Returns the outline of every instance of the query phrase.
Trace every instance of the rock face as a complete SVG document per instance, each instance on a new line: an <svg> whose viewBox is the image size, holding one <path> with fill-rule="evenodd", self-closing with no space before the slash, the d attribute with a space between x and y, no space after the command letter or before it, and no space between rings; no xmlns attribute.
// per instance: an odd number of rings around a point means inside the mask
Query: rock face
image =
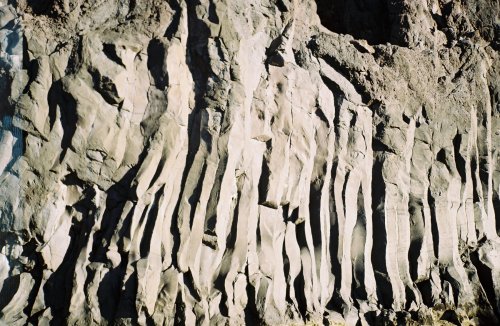
<svg viewBox="0 0 500 326"><path fill-rule="evenodd" d="M421 323L496 325L500 315L500 65L500 5L498 0L248 0L91 0L0 0L0 320L7 324L237 325Z"/></svg>

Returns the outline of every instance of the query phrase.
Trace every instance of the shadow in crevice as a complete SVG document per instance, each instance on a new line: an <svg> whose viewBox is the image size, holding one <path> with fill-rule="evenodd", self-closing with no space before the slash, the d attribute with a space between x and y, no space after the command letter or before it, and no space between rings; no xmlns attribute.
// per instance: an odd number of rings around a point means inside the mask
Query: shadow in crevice
<svg viewBox="0 0 500 326"><path fill-rule="evenodd" d="M329 207L330 215L330 236L329 249L331 257L332 271L331 269L332 274L336 276L334 279L334 292L332 297L327 305L327 309L333 310L338 312L342 311L342 301L339 294L341 283L341 277L336 277L341 275L341 267L339 253L339 243L340 239L339 234L340 234L338 217L335 209L337 204L335 201L335 191L334 187L335 183L332 181L330 185L329 193L331 202ZM338 161L333 161L331 170L333 176L338 167ZM338 120L337 113L335 118Z"/></svg>
<svg viewBox="0 0 500 326"><path fill-rule="evenodd" d="M208 234L215 234L216 230L217 220L217 209L219 200L221 197L222 184L223 178L227 168L228 160L228 155L225 153L221 153L219 156L219 161L217 169L216 175L210 194L208 201L204 224L204 232ZM229 224L237 222L237 206L231 206L231 212L234 212L235 221L233 221L233 216L230 216ZM234 233L234 238L236 235L236 229L230 231ZM238 205L239 201L240 194L238 194L238 203L235 205Z"/></svg>
<svg viewBox="0 0 500 326"><path fill-rule="evenodd" d="M255 298L256 298L256 293L255 289L250 280L248 264L245 269L245 275L247 279L246 285L246 291L248 298L247 304L244 309L245 321L245 325L262 325L263 323L259 316L259 314Z"/></svg>
<svg viewBox="0 0 500 326"><path fill-rule="evenodd" d="M140 249L140 257L146 257L149 255L151 248L151 241L153 236L154 228L161 225L156 223L158 218L162 218L158 214L160 200L164 192L164 185L154 194L154 199L151 204L145 217L147 219L141 236Z"/></svg>
<svg viewBox="0 0 500 326"><path fill-rule="evenodd" d="M4 280L0 293L0 311L6 307L12 300L17 292L20 286L21 282L20 275L13 275L15 276L11 276Z"/></svg>
<svg viewBox="0 0 500 326"><path fill-rule="evenodd" d="M46 0L42 1L38 0L27 0L28 7L30 8L33 14L38 15L47 15L51 14L52 11L54 6L55 1L53 0Z"/></svg>
<svg viewBox="0 0 500 326"><path fill-rule="evenodd" d="M480 261L478 251L471 252L470 258L477 271L477 274L481 285L486 295L488 301L491 307L496 307L497 300L494 289L495 289L493 279L492 270L487 266ZM496 309L492 309L495 313L497 318L500 318L500 312Z"/></svg>
<svg viewBox="0 0 500 326"><path fill-rule="evenodd" d="M238 230L240 216L239 207L240 209L241 191L238 190L236 198L233 198L233 202L231 206L231 212L233 212L229 218L228 225L232 226L226 238L226 249L220 266L227 266L231 265L231 262L236 245ZM230 317L227 304L227 300L232 300L232 298L228 298L227 292L225 286L229 270L223 268L224 272L219 273L214 283L214 288L220 291L221 297L219 304L220 313L226 317ZM209 243L205 238L203 241L204 245L217 249L217 243ZM213 229L205 229L205 235L215 235L215 225ZM231 283L233 285L235 284L233 279Z"/></svg>
<svg viewBox="0 0 500 326"><path fill-rule="evenodd" d="M454 137L453 142L455 164L455 165L459 174L461 178L462 183L465 184L466 182L466 162L464 158L461 154L460 152L460 148L463 140L463 136L459 134L458 134Z"/></svg>
<svg viewBox="0 0 500 326"><path fill-rule="evenodd" d="M102 279L98 288L97 295L101 316L110 323L114 320L119 301L120 295L122 288L123 279L125 276L128 259L126 254L122 253L120 265L116 268L110 269Z"/></svg>
<svg viewBox="0 0 500 326"><path fill-rule="evenodd" d="M434 255L435 257L439 257L439 243L440 239L437 221L438 216L436 214L436 205L435 200L429 188L428 193L428 201L430 209L431 217L431 231L433 243Z"/></svg>
<svg viewBox="0 0 500 326"><path fill-rule="evenodd" d="M264 206L276 209L278 203L270 202L268 200L268 194L270 187L270 183L269 185L271 174L271 170L269 167L269 154L272 149L272 141L270 140L266 142L267 153L265 153L262 161L261 172L259 179L258 186L258 203Z"/></svg>
<svg viewBox="0 0 500 326"><path fill-rule="evenodd" d="M306 293L304 273L304 267L307 267L311 266L310 262L303 260L310 260L314 258L309 255L309 252L307 243L306 228L306 223L302 222L296 226L296 240L301 252L302 267L300 272L295 279L293 283L294 289L299 311L304 321L307 315L307 307L308 305ZM298 214L296 207L292 213Z"/></svg>
<svg viewBox="0 0 500 326"><path fill-rule="evenodd" d="M189 135L188 146L188 152L186 158L186 164L183 172L181 184L180 195L173 213L171 226L170 230L173 237L173 252L178 254L181 242L179 230L179 222L178 218L180 204L183 199L183 193L186 185L186 181L194 162L194 159L200 145L201 127L201 111L205 109L207 105L205 98L206 88L208 83L210 62L208 52L208 40L210 35L210 31L208 27L197 15L195 1L187 1L188 27L188 36L186 49L186 61L194 82L195 104L192 112L189 114L187 131ZM177 254L172 255L172 262L174 266L178 266L177 259Z"/></svg>
<svg viewBox="0 0 500 326"><path fill-rule="evenodd" d="M77 105L76 101L72 95L64 90L64 88L62 80L58 80L53 83L48 93L49 117L50 128L53 129L57 116L57 112L59 108L61 124L63 131L63 135L61 141L61 147L62 151L60 157L60 162L64 158L67 151L71 144L72 139L76 131L78 118L77 113Z"/></svg>
<svg viewBox="0 0 500 326"><path fill-rule="evenodd" d="M493 206L495 219L496 227L496 231L498 236L500 236L500 194L495 194L495 191L494 193Z"/></svg>
<svg viewBox="0 0 500 326"><path fill-rule="evenodd" d="M148 54L147 66L153 78L155 86L159 89L163 90L167 87L168 83L168 76L165 71L166 47L160 39L154 39L149 42L147 50Z"/></svg>
<svg viewBox="0 0 500 326"><path fill-rule="evenodd" d="M41 286L43 277L43 258L40 252L36 250L37 246L37 243L35 239L31 239L28 243L23 246L23 251L22 256L29 257L34 263L34 267L31 273L34 280L34 284L28 298L28 302L23 312L28 316L28 323L36 324L38 318L31 314L36 298ZM0 297L2 297L1 293Z"/></svg>
<svg viewBox="0 0 500 326"><path fill-rule="evenodd" d="M51 309L53 317L53 324L57 325L65 323L69 313L74 284L73 283L75 270L81 251L85 248L88 243L91 231L95 223L95 216L97 208L94 204L93 200L96 194L94 188L87 188L83 198L72 207L82 215L81 221L74 220L69 233L71 240L61 265L57 269L49 278L44 286L44 297L46 306Z"/></svg>
<svg viewBox="0 0 500 326"><path fill-rule="evenodd" d="M136 297L138 286L137 265L137 261L131 264L135 270L125 282L121 282L122 287L121 288L118 305L114 319L127 319L131 320L132 324L135 325L137 324L138 312L136 308Z"/></svg>
<svg viewBox="0 0 500 326"><path fill-rule="evenodd" d="M366 215L364 203L364 195L361 186L358 191L357 206L358 208L356 224L353 230L351 246L351 253L353 261L352 269L353 281L351 284L351 291L353 298L357 299L366 300L368 296L367 296L365 280L365 259L372 259L369 257L365 257L366 231Z"/></svg>
<svg viewBox="0 0 500 326"><path fill-rule="evenodd" d="M327 232L327 230L322 230L321 222L322 220L321 214L321 210L326 208L321 206L322 198L322 190L324 183L324 178L320 178L315 182L311 182L310 187L310 197L309 212L310 216L309 220L314 249L314 259L318 264L321 260L321 252L323 240L323 236L322 232ZM321 175L326 175L327 165L325 161L322 167L322 171ZM319 271L317 271L319 278Z"/></svg>
<svg viewBox="0 0 500 326"><path fill-rule="evenodd" d="M180 20L182 13L182 9L179 4L177 0L170 0L166 1L168 2L171 8L174 12L171 22L167 28L163 36L170 40L172 39L178 30L179 25L181 27Z"/></svg>
<svg viewBox="0 0 500 326"><path fill-rule="evenodd" d="M423 244L425 228L423 205L423 201L410 193L409 204L410 228L410 246L408 255L410 272L411 277L413 281L416 281L418 277L418 259L420 255Z"/></svg>
<svg viewBox="0 0 500 326"><path fill-rule="evenodd" d="M385 161L381 155L376 153L374 163L372 169L372 173L373 179L371 192L372 196L373 228L373 245L371 257L374 270L374 274L376 283L377 294L380 299L381 304L386 307L390 307L393 302L393 295L392 286L389 278L386 263L387 239L387 235L385 211L385 200L386 192L384 179L382 173L382 168ZM376 152L378 151L374 148Z"/></svg>
<svg viewBox="0 0 500 326"><path fill-rule="evenodd" d="M372 44L380 44L389 41L390 23L390 19L387 0L316 0L317 8L317 12L320 18L322 25L334 32L341 34L349 34L358 39L365 39Z"/></svg>
<svg viewBox="0 0 500 326"><path fill-rule="evenodd" d="M121 228L117 231L124 210L127 203L131 203L133 196L130 191L131 185L136 175L139 168L147 155L147 150L143 150L138 159L138 163L132 168L116 183L108 189L106 199L105 210L102 217L100 228L94 233L92 242L93 246L89 256L89 262L95 262L109 264L109 259L107 256L112 237L117 233L120 240L116 243L120 260L120 264L115 268L110 269L103 278L100 283L97 293L101 315L110 322L114 320L120 304L120 297L122 292L122 288L128 262L128 252L124 250L125 246L123 242L127 232L130 232L130 224L134 211L134 207L123 219ZM77 179L73 182L80 182L75 175L71 179Z"/></svg>

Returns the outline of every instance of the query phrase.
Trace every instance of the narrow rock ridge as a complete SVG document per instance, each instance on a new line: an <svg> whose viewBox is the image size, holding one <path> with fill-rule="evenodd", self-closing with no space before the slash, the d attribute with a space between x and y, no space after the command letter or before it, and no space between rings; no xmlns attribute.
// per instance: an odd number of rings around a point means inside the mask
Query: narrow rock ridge
<svg viewBox="0 0 500 326"><path fill-rule="evenodd" d="M0 322L10 325L45 324L193 325L374 324L378 323L492 325L500 322L500 181L500 5L498 1L333 0L167 1L0 0Z"/></svg>

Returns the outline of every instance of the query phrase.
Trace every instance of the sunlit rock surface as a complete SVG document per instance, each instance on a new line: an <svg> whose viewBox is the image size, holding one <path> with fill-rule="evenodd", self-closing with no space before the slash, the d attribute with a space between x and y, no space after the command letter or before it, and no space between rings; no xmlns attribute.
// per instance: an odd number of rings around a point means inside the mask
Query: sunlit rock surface
<svg viewBox="0 0 500 326"><path fill-rule="evenodd" d="M380 323L490 325L500 323L500 85L500 9L499 0L368 0L147 0L0 0L0 322L9 325L109 325L254 325L321 324L374 325Z"/></svg>

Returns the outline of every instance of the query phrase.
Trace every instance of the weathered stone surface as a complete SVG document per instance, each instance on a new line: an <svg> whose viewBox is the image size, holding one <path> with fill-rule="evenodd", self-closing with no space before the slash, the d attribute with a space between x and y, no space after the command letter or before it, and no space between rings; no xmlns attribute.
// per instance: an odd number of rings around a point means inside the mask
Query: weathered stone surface
<svg viewBox="0 0 500 326"><path fill-rule="evenodd" d="M0 0L0 321L7 324L233 325L246 324L375 324L379 323L491 325L500 322L500 61L500 3L496 0L459 1L455 0L336 0L166 1Z"/></svg>

